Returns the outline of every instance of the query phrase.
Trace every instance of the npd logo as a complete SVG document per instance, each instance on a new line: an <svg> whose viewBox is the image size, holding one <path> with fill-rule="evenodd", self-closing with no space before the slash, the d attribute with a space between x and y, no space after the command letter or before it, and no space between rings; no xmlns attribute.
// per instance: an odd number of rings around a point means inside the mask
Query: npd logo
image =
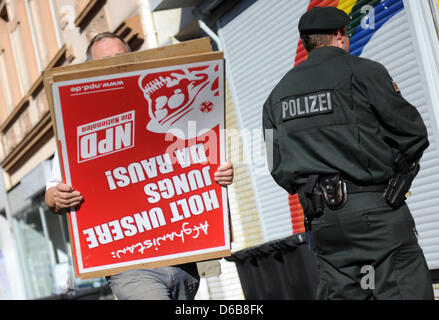
<svg viewBox="0 0 439 320"><path fill-rule="evenodd" d="M134 121L135 111L130 111L125 113L124 113L83 125L77 127L78 159L78 163L87 161L121 151L134 147Z"/></svg>

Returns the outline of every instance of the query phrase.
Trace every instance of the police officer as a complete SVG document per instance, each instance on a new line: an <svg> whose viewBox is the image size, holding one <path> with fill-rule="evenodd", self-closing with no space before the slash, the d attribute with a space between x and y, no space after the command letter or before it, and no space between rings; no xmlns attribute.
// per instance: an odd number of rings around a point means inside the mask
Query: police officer
<svg viewBox="0 0 439 320"><path fill-rule="evenodd" d="M394 154L400 155L409 163L418 163L424 151L429 145L426 128L417 109L404 99L384 66L376 62L349 54L349 39L346 28L350 20L349 16L335 7L315 7L303 15L299 22L299 30L302 41L309 55L307 60L288 72L273 89L263 107L263 124L271 174L277 183L291 194L297 193L307 218L307 228L311 233L320 272L320 279L317 293L318 299L433 299L432 281L422 250L418 244L414 220L405 202L397 208L390 206L383 196L389 181L395 174Z"/></svg>

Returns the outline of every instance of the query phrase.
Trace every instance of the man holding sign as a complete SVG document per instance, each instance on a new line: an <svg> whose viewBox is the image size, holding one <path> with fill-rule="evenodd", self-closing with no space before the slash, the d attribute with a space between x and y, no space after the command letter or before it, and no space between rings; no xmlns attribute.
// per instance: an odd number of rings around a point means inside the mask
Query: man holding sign
<svg viewBox="0 0 439 320"><path fill-rule="evenodd" d="M160 299L164 300L171 299L193 299L198 289L199 281L199 277L196 264L194 262L174 266L151 269L142 269L128 270L112 276L107 277L109 283L113 292L118 299ZM84 200L79 190L75 190L72 186L62 183L61 170L59 166L57 151L53 162L52 177L47 183L46 188L46 202L49 208L56 212L60 212L74 208L78 209ZM121 55L130 51L129 46L120 38L116 35L111 33L104 33L98 35L92 39L87 50L87 60L96 60ZM217 168L215 175L215 181L222 186L226 186L231 184L233 180L233 167L231 163L227 162ZM110 189L115 188L114 179L111 171L106 171L107 177ZM176 92L175 99L178 98L178 92ZM171 106L171 101L167 103Z"/></svg>

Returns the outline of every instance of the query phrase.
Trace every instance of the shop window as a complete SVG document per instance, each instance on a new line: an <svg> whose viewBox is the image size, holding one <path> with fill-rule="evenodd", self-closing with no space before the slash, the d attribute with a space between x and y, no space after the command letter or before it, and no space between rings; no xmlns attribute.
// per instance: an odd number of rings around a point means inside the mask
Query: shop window
<svg viewBox="0 0 439 320"><path fill-rule="evenodd" d="M7 270L6 264L6 260L7 258L3 252L3 251L0 247L0 299L3 300L10 299L12 298L10 292L11 292L10 283Z"/></svg>
<svg viewBox="0 0 439 320"><path fill-rule="evenodd" d="M29 299L38 299L65 293L69 285L68 279L73 279L75 284L70 284L70 288L76 288L77 289L101 286L105 282L104 278L85 280L75 279L72 273L72 260L68 232L67 223L65 215L57 215L52 213L48 208L44 201L44 193L42 193L33 199L31 204L19 213L14 215L14 227L17 240L19 253L21 258L23 274Z"/></svg>
<svg viewBox="0 0 439 320"><path fill-rule="evenodd" d="M54 257L50 242L45 235L42 218L44 214L44 208L40 205L35 206L31 206L21 212L15 217L14 222L15 233L17 237L18 246L22 264L24 277L26 286L27 294L30 299L34 299L52 295L54 291L54 276L52 270L54 263Z"/></svg>

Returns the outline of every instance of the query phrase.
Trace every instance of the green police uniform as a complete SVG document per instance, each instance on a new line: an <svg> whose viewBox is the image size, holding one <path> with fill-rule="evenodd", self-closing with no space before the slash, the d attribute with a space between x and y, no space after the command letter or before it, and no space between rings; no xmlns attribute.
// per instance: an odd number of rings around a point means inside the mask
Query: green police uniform
<svg viewBox="0 0 439 320"><path fill-rule="evenodd" d="M355 193L348 191L346 204L340 209L335 210L325 207L321 216L313 219L311 227L313 240L320 269L320 281L318 289L318 299L433 299L431 278L423 253L418 244L414 221L406 204L395 211L387 204L379 187L384 187L394 173L393 152L398 149L408 161L418 161L429 144L426 128L418 111L403 98L384 66L374 61L354 56L337 47L327 46L312 50L307 60L288 72L273 89L263 107L263 123L271 173L276 182L292 195L302 189L310 176L340 174L350 185L357 186ZM314 8L301 18L299 28L302 36L330 29L337 29L347 25L349 18L343 11L332 8ZM367 186L378 186L376 191L368 191ZM306 213L303 196L299 193L299 197Z"/></svg>

